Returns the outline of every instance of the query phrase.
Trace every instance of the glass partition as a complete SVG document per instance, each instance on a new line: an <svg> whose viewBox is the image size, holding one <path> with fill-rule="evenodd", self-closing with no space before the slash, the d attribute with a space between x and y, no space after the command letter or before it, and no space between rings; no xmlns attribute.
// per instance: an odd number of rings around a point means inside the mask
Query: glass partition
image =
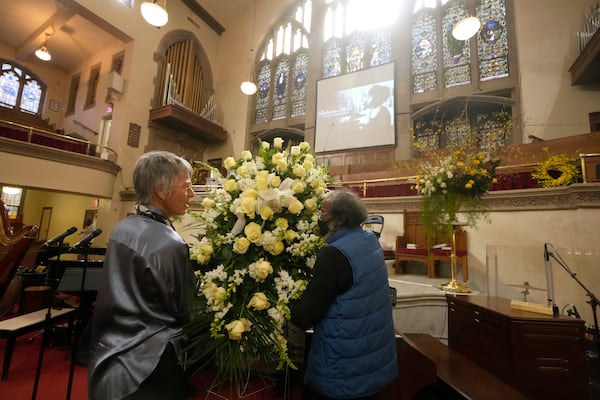
<svg viewBox="0 0 600 400"><path fill-rule="evenodd" d="M594 316L590 293L595 297L600 296L600 249L590 249L555 247L548 243L548 262L545 256L544 245L534 247L530 246L514 246L492 245L486 247L487 290L483 290L490 296L497 296L517 300L546 305L549 297L553 297L553 301L561 314L583 318L588 326L594 327ZM549 283L553 283L550 287L550 296L548 295Z"/></svg>

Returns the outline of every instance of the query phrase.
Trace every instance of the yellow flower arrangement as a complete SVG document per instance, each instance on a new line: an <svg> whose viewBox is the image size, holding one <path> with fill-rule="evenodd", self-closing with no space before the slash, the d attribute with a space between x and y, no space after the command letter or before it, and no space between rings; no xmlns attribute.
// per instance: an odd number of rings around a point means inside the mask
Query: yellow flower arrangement
<svg viewBox="0 0 600 400"><path fill-rule="evenodd" d="M435 163L425 162L420 165L420 172L416 180L415 188L422 197L422 218L425 228L431 232L444 228L450 231L453 225L457 223L457 215L460 211L465 214L469 225L474 224L485 210L484 204L481 198L496 181L495 173L500 161L491 159L483 153L470 153L463 151L456 151L451 154L441 158Z"/></svg>
<svg viewBox="0 0 600 400"><path fill-rule="evenodd" d="M202 202L204 210L193 214L205 227L205 233L191 244L190 257L198 266L198 317L184 329L192 340L188 350L192 363L201 360L213 360L218 374L235 379L245 376L252 366L260 365L281 368L286 365L294 366L288 354L286 323L290 317L289 301L300 297L310 280L317 252L324 244L318 229L319 207L323 200L330 177L325 166L317 166L309 144L305 142L284 148L282 138L276 138L272 143L260 142L258 154L254 157L250 151L243 151L239 160L229 156L223 163L228 172L227 178L223 178L222 187L214 189Z"/></svg>
<svg viewBox="0 0 600 400"><path fill-rule="evenodd" d="M531 174L533 178L537 180L539 185L544 188L562 186L566 186L576 182L580 176L580 171L575 159L569 157L564 154L557 154L549 157L545 160L537 164L535 171Z"/></svg>

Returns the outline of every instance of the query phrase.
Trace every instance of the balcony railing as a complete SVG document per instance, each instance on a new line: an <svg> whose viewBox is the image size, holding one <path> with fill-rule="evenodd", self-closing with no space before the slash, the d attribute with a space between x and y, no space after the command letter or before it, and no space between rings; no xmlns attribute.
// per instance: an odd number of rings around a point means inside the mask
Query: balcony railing
<svg viewBox="0 0 600 400"><path fill-rule="evenodd" d="M110 160L114 162L117 158L116 152L105 146L98 145L86 140L71 137L46 130L37 128L6 120L0 119L0 136L11 139L66 151Z"/></svg>

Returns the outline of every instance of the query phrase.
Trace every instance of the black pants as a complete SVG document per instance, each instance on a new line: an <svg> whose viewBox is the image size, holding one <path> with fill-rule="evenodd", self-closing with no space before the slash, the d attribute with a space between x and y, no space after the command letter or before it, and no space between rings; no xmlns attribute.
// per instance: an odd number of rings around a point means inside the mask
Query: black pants
<svg viewBox="0 0 600 400"><path fill-rule="evenodd" d="M173 346L169 344L162 355L158 365L148 378L141 384L137 391L126 398L126 400L184 400L187 396L187 386L185 374L178 362Z"/></svg>

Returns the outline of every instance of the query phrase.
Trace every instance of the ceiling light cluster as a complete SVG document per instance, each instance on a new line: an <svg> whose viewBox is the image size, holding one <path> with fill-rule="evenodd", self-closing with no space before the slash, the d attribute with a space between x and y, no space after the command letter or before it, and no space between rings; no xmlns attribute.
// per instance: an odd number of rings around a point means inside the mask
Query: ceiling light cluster
<svg viewBox="0 0 600 400"><path fill-rule="evenodd" d="M144 1L141 5L140 10L142 15L146 22L153 26L160 27L164 26L168 21L168 14L166 10L166 0L163 1L164 7L162 7L158 4L158 0L151 1Z"/></svg>

